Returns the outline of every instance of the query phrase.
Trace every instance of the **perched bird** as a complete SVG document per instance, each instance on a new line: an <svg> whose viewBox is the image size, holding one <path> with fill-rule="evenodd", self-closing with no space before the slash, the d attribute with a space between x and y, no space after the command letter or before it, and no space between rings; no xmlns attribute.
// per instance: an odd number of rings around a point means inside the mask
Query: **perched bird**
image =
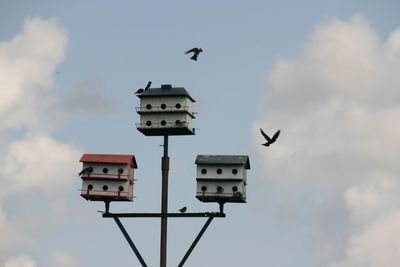
<svg viewBox="0 0 400 267"><path fill-rule="evenodd" d="M267 146L267 147L272 144L276 141L280 133L280 130L279 130L274 134L272 138L271 138L260 128L261 133L267 141L267 142L261 145L266 146Z"/></svg>
<svg viewBox="0 0 400 267"><path fill-rule="evenodd" d="M192 57L189 59L195 60L193 61L197 61L197 58L200 53L204 51L200 48L193 48L185 52L185 54L194 53Z"/></svg>
<svg viewBox="0 0 400 267"><path fill-rule="evenodd" d="M139 89L134 93L137 95L141 94L145 91L143 90L145 89L141 88Z"/></svg>
<svg viewBox="0 0 400 267"><path fill-rule="evenodd" d="M153 82L149 81L144 90L145 91L147 91L150 87L152 83Z"/></svg>
<svg viewBox="0 0 400 267"><path fill-rule="evenodd" d="M149 81L145 88L146 89L141 88L136 91L135 94L137 95L141 94L149 89L152 83L153 82Z"/></svg>
<svg viewBox="0 0 400 267"><path fill-rule="evenodd" d="M186 125L186 122L184 121L177 120L176 123L177 126L182 127Z"/></svg>
<svg viewBox="0 0 400 267"><path fill-rule="evenodd" d="M178 210L182 213L185 213L187 209L186 205L185 207L184 207Z"/></svg>
<svg viewBox="0 0 400 267"><path fill-rule="evenodd" d="M93 167L87 167L83 169L82 168L81 172L78 173L78 175L88 174L92 172L93 172Z"/></svg>

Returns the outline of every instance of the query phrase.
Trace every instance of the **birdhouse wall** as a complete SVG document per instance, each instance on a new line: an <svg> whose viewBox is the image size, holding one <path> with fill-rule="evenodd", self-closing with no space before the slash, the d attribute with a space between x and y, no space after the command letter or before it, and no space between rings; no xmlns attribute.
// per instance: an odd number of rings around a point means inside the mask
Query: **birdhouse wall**
<svg viewBox="0 0 400 267"><path fill-rule="evenodd" d="M198 180L196 190L196 196L200 201L207 202L234 202L241 203L246 202L246 185L245 181L236 181L228 180L230 181L222 180Z"/></svg>
<svg viewBox="0 0 400 267"><path fill-rule="evenodd" d="M142 114L140 117L140 123L141 127L146 128L154 128L181 127L185 127L191 129L192 127L192 117L190 116L186 113L168 113L162 114L158 113L156 114L152 113L154 114Z"/></svg>
<svg viewBox="0 0 400 267"><path fill-rule="evenodd" d="M243 165L206 165L198 164L197 167L197 178L202 179L238 179L245 180L246 178L246 170Z"/></svg>
<svg viewBox="0 0 400 267"><path fill-rule="evenodd" d="M88 200L97 201L132 201L133 197L133 168L126 164L122 164L91 162L83 162L83 168L92 167L94 171L87 173L81 174L82 181L81 196Z"/></svg>
<svg viewBox="0 0 400 267"><path fill-rule="evenodd" d="M154 111L165 112L182 112L186 111L191 113L192 107L192 101L188 97L182 96L177 96L173 97L169 96L167 97L154 97L142 98L140 102L141 111L154 112Z"/></svg>
<svg viewBox="0 0 400 267"><path fill-rule="evenodd" d="M92 167L94 171L89 174L84 174L83 177L87 177L89 176L92 178L99 177L116 178L114 179L122 178L129 179L133 180L133 169L128 166L129 165L123 164L108 164L98 163L87 162L83 163L83 169L84 169L88 167Z"/></svg>
<svg viewBox="0 0 400 267"><path fill-rule="evenodd" d="M87 179L83 181L81 192L81 196L88 200L97 201L102 201L106 200L115 201L132 201L133 197L133 185L132 181L128 180L105 180L91 179Z"/></svg>

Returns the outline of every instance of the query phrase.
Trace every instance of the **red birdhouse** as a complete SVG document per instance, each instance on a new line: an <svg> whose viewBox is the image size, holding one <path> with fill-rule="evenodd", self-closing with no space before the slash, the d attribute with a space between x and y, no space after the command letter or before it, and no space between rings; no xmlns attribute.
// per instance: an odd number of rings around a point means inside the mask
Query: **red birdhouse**
<svg viewBox="0 0 400 267"><path fill-rule="evenodd" d="M134 170L137 166L134 155L123 155L101 154L83 154L80 160L83 164L82 170L79 174L82 179L82 183L81 196L87 200L96 201L103 201L107 202L114 201L133 201Z"/></svg>

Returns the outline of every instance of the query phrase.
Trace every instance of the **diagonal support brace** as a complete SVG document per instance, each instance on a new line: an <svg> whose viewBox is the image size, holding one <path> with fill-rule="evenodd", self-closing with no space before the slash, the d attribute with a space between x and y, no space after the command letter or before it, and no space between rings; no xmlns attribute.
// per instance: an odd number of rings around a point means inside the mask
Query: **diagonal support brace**
<svg viewBox="0 0 400 267"><path fill-rule="evenodd" d="M120 229L122 233L126 239L133 251L143 267L147 267L147 266L142 257L140 253L134 244L132 240L122 224L118 217L114 216L116 217L113 217L116 223Z"/></svg>
<svg viewBox="0 0 400 267"><path fill-rule="evenodd" d="M182 267L193 250L206 230L213 219L215 217L209 217L205 224L188 250L179 264L178 267Z"/></svg>

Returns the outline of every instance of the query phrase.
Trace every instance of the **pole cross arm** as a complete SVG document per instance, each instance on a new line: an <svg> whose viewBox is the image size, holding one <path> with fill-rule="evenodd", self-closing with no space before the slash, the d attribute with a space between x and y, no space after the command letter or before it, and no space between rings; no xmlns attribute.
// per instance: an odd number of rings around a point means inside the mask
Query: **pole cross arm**
<svg viewBox="0 0 400 267"><path fill-rule="evenodd" d="M102 215L103 218L113 218L117 224L135 254L143 267L147 267L147 266L138 250L129 235L126 231L121 222L118 218L149 218L168 217L183 218L181 217L192 218L208 218L205 224L182 259L178 267L182 267L195 247L206 230L213 219L217 217L221 218L226 217L225 213L219 212L214 212L192 213L116 213L104 212Z"/></svg>
<svg viewBox="0 0 400 267"><path fill-rule="evenodd" d="M104 218L149 218L170 217L188 217L186 218L195 217L201 217L205 218L207 217L211 218L218 217L226 217L225 213L215 212L192 213L107 213L107 212L102 214L103 219Z"/></svg>

